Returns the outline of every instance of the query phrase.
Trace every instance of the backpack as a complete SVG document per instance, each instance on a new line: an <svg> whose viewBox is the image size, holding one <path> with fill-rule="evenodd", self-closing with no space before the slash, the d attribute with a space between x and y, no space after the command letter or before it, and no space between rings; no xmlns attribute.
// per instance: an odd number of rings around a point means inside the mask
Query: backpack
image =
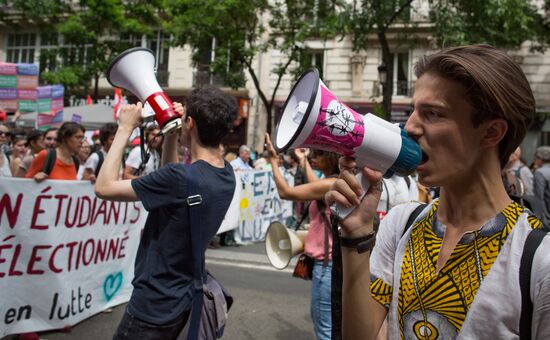
<svg viewBox="0 0 550 340"><path fill-rule="evenodd" d="M56 158L56 149L48 149L47 152L42 172L47 173L45 174L50 175L53 168L55 164ZM73 161L77 172L78 172L79 167L80 163L78 159L73 155L72 156Z"/></svg>
<svg viewBox="0 0 550 340"><path fill-rule="evenodd" d="M525 193L525 185L520 175L520 170L525 166L521 165L518 169L514 170L504 170L502 176L503 180L507 193L511 196L522 197Z"/></svg>

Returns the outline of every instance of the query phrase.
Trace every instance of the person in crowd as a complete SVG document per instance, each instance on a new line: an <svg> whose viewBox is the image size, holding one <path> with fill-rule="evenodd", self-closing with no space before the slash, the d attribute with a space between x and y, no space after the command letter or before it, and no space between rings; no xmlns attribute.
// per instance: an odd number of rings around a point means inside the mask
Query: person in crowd
<svg viewBox="0 0 550 340"><path fill-rule="evenodd" d="M259 158L255 161L254 162L254 169L259 170L271 170L271 165L269 161L268 160L269 157L267 151L263 151L265 152L262 152Z"/></svg>
<svg viewBox="0 0 550 340"><path fill-rule="evenodd" d="M201 250L205 252L210 240L216 233L231 202L235 187L235 176L232 168L220 155L219 144L229 131L238 112L238 106L235 98L215 87L207 87L192 91L186 99L185 109L178 103L174 103L174 110L182 115L181 133L173 133L164 137L162 160L160 169L145 176L130 180L118 180L117 171L121 165L123 150L131 133L141 122L141 104L123 106L119 118L119 129L96 182L95 189L98 197L109 200L130 201L140 201L149 212L137 253L133 283L134 288L125 313L113 339L176 339L186 322L190 313L193 288L193 263L190 242L190 228L187 201L188 171L193 166L201 176L195 179L203 201L199 206L201 218ZM177 146L178 137L183 145L189 148L192 160L191 164L178 163Z"/></svg>
<svg viewBox="0 0 550 340"><path fill-rule="evenodd" d="M292 187L286 182L279 168L278 161L278 155L273 146L268 133L266 133L266 139L267 149L272 168L274 179L280 198L296 201L312 201L308 209L310 226L304 244L304 253L314 259L312 282L310 311L316 339L331 339L332 326L331 317L331 302L332 236L330 230L330 211L322 199L336 180L338 173L338 164L339 154L315 150L311 153L312 165L304 164L308 178L308 183ZM310 167L319 169L325 175L324 179L317 179ZM303 163L309 163L305 156Z"/></svg>
<svg viewBox="0 0 550 340"><path fill-rule="evenodd" d="M148 174L157 170L160 166L162 139L160 135L159 137L160 130L156 123L147 127L144 134L146 138L145 140L146 144L145 150L151 153L150 154L149 158L145 164L143 164L141 153L141 147L139 146L134 147L128 156L125 165L123 179L133 179Z"/></svg>
<svg viewBox="0 0 550 340"><path fill-rule="evenodd" d="M54 127L52 127L44 131L43 139L44 147L47 149L53 149L57 147L57 140L58 128Z"/></svg>
<svg viewBox="0 0 550 340"><path fill-rule="evenodd" d="M524 137L535 116L535 100L527 80L521 69L507 54L488 45L472 45L445 49L420 59L414 68L417 79L413 99L413 110L404 129L420 144L424 158L417 168L419 181L427 187L440 187L440 197L425 207L409 228L405 230L410 213L418 207L418 203L403 204L393 208L381 223L377 232L373 230L373 222L382 190L382 174L367 167L360 170L370 183L365 195L355 176L345 170L325 197L328 205L336 202L347 207L355 207L354 211L339 223L343 266L342 307L342 339L373 339L387 315L389 339L421 339L434 337L448 339L505 339L518 338L522 305L518 270L526 237L535 228L541 228L542 224L531 212L513 201L508 195L500 176L501 169ZM532 338L543 339L550 337L550 327L546 321L550 315L550 280L550 258L539 251L535 256L531 273L531 295L533 299ZM550 238L546 237L540 247L547 250L550 245ZM348 166L355 166L354 161L347 158Z"/></svg>
<svg viewBox="0 0 550 340"><path fill-rule="evenodd" d="M510 156L502 172L503 178L509 194L520 197L524 195L530 196L534 195L533 186L533 174L529 168L522 161L521 156L522 154L520 146L514 151Z"/></svg>
<svg viewBox="0 0 550 340"><path fill-rule="evenodd" d="M91 154L91 150L92 148L90 144L87 139L84 139L81 146L79 151L76 156L78 160L80 165L77 174L77 180L82 180L85 169L85 165L87 160Z"/></svg>
<svg viewBox="0 0 550 340"><path fill-rule="evenodd" d="M230 163L234 170L238 171L247 170L253 170L254 168L250 165L251 159L251 152L250 148L246 145L241 145L239 149L239 156L234 159L230 161ZM235 240L235 230L234 229L224 232L219 235L220 241L220 246L238 246ZM226 155L226 159L230 155Z"/></svg>
<svg viewBox="0 0 550 340"><path fill-rule="evenodd" d="M381 221L392 208L399 204L419 200L419 191L415 180L411 176L403 177L395 174L389 178L382 178L383 190L378 206L377 211L380 221Z"/></svg>
<svg viewBox="0 0 550 340"><path fill-rule="evenodd" d="M0 122L0 152L1 152L6 155L9 156L10 150L11 130L8 125L5 124Z"/></svg>
<svg viewBox="0 0 550 340"><path fill-rule="evenodd" d="M535 160L534 160L536 169L534 173L534 192L536 197L543 202L544 207L543 218L545 225L550 226L550 146L540 146L535 151Z"/></svg>
<svg viewBox="0 0 550 340"><path fill-rule="evenodd" d="M246 145L241 145L239 149L239 156L235 159L230 162L231 166L236 170L250 170L254 168L250 165L250 158L251 152L250 148Z"/></svg>
<svg viewBox="0 0 550 340"><path fill-rule="evenodd" d="M57 132L57 137L53 166L50 170L49 174L43 171L49 154L52 158L54 154L47 149L41 151L33 161L25 177L28 178L33 178L38 182L48 179L57 180L77 180L77 170L79 165L75 155L79 152L84 139L85 128L80 124L73 122L64 122Z"/></svg>
<svg viewBox="0 0 550 340"><path fill-rule="evenodd" d="M10 168L12 175L14 175L22 162L24 157L27 155L27 136L22 129L13 133L11 139L11 145L10 164Z"/></svg>
<svg viewBox="0 0 550 340"><path fill-rule="evenodd" d="M0 177L12 177L12 175L10 167L10 163L9 146L8 142L11 136L10 130L8 126L0 122Z"/></svg>
<svg viewBox="0 0 550 340"><path fill-rule="evenodd" d="M31 130L27 135L27 146L28 152L19 165L14 174L15 177L24 178L32 162L36 156L40 151L44 149L43 137L43 133L38 130Z"/></svg>
<svg viewBox="0 0 550 340"><path fill-rule="evenodd" d="M116 123L105 123L100 129L99 136L99 140L102 147L98 150L93 152L88 158L84 166L85 168L84 172L82 176L82 180L88 180L92 182L90 183L95 183L97 175L108 152L114 139L118 126Z"/></svg>

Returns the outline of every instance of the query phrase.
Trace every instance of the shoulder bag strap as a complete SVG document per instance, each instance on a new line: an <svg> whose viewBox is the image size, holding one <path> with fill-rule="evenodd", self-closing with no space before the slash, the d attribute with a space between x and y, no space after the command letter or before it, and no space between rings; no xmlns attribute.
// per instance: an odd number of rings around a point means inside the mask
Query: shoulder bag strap
<svg viewBox="0 0 550 340"><path fill-rule="evenodd" d="M201 250L200 223L200 208L202 204L202 197L198 193L197 172L194 165L191 165L186 168L187 172L187 201L189 217L189 224L194 273L193 286L194 290L192 302L192 308L190 316L190 326L188 336L188 340L194 340L198 339L200 322L202 313L203 301L203 265L204 261L203 254Z"/></svg>
<svg viewBox="0 0 550 340"><path fill-rule="evenodd" d="M521 305L520 328L520 340L530 340L532 335L531 331L532 329L532 325L533 305L530 294L530 289L532 265L535 253L546 234L546 232L541 229L532 229L529 233L524 246L520 263L519 280L520 284L522 304Z"/></svg>
<svg viewBox="0 0 550 340"><path fill-rule="evenodd" d="M43 169L42 171L48 175L50 175L51 172L55 164L56 158L56 149L54 148L52 149L48 149L46 152L46 156Z"/></svg>
<svg viewBox="0 0 550 340"><path fill-rule="evenodd" d="M326 209L322 210L324 211L320 211L324 224L325 228L324 229L324 254L323 265L326 266L328 265L329 258L329 233L331 229L331 225L325 213Z"/></svg>
<svg viewBox="0 0 550 340"><path fill-rule="evenodd" d="M97 177L98 175L104 160L104 156L102 151L100 150L96 151L96 152L98 156L98 162L95 171L95 176Z"/></svg>

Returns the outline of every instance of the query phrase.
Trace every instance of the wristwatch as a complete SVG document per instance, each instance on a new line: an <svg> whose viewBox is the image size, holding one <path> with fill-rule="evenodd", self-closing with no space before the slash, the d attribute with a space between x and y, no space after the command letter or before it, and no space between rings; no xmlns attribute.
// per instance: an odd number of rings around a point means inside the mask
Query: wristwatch
<svg viewBox="0 0 550 340"><path fill-rule="evenodd" d="M339 236L341 246L348 248L355 248L359 254L372 250L375 244L376 240L376 231L372 231L372 232L364 236L352 239Z"/></svg>

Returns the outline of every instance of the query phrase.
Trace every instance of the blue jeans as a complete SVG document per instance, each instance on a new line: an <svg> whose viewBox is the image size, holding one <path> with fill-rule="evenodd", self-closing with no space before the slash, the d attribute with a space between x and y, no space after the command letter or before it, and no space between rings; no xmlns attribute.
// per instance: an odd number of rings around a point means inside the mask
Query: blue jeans
<svg viewBox="0 0 550 340"><path fill-rule="evenodd" d="M332 321L331 316L331 279L332 261L328 262L327 266L323 266L323 261L316 261L314 263L312 278L311 303L310 310L313 323L315 336L317 340L330 340L331 338Z"/></svg>
<svg viewBox="0 0 550 340"><path fill-rule="evenodd" d="M176 339L183 328L189 316L189 311L184 312L182 315L172 322L164 325L155 325L141 320L133 316L126 310L124 315L113 337L113 340L120 340L151 339L149 340L158 339Z"/></svg>

